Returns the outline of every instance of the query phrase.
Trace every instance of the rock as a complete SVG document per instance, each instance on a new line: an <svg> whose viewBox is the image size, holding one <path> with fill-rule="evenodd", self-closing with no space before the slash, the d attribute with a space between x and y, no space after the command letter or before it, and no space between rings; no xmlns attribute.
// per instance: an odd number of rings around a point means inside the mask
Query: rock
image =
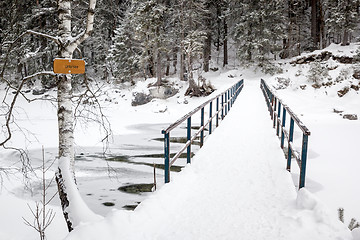
<svg viewBox="0 0 360 240"><path fill-rule="evenodd" d="M360 70L354 70L353 78L354 77L356 79L360 80Z"/></svg>
<svg viewBox="0 0 360 240"><path fill-rule="evenodd" d="M348 87L344 87L343 89L338 91L337 93L339 97L343 97L345 94L349 92L350 88Z"/></svg>
<svg viewBox="0 0 360 240"><path fill-rule="evenodd" d="M40 95L44 94L46 90L44 88L38 89L40 88L35 88L34 90L33 88L32 94L35 95Z"/></svg>
<svg viewBox="0 0 360 240"><path fill-rule="evenodd" d="M352 60L355 60L351 57L345 56L332 56L332 59L344 64L351 64L355 61Z"/></svg>
<svg viewBox="0 0 360 240"><path fill-rule="evenodd" d="M304 90L306 89L306 85L300 85L300 87L303 91Z"/></svg>
<svg viewBox="0 0 360 240"><path fill-rule="evenodd" d="M316 89L317 89L321 87L321 85L317 83L316 83L311 86Z"/></svg>
<svg viewBox="0 0 360 240"><path fill-rule="evenodd" d="M344 64L351 64L357 62L357 60L352 57L346 56L334 56L331 52L325 51L324 51L319 54L313 54L298 58L290 63L291 64L302 64L317 61L326 61L330 59L331 58L334 60Z"/></svg>
<svg viewBox="0 0 360 240"><path fill-rule="evenodd" d="M360 87L358 86L360 85L351 85L351 87L349 88L356 90L354 91L358 91Z"/></svg>
<svg viewBox="0 0 360 240"><path fill-rule="evenodd" d="M103 206L109 206L107 207L113 206L116 204L112 202L105 202L101 204L105 205Z"/></svg>
<svg viewBox="0 0 360 240"><path fill-rule="evenodd" d="M145 104L150 102L153 98L150 94L146 94L142 92L135 92L134 94L133 92L133 97L131 105L133 106L137 106Z"/></svg>
<svg viewBox="0 0 360 240"><path fill-rule="evenodd" d="M358 120L358 118L356 114L344 114L343 117L344 119L353 120Z"/></svg>
<svg viewBox="0 0 360 240"><path fill-rule="evenodd" d="M177 94L179 90L170 86L161 86L157 87L153 87L149 88L150 94L153 98L166 99L173 96Z"/></svg>
<svg viewBox="0 0 360 240"><path fill-rule="evenodd" d="M338 110L334 108L333 111L335 113L342 113L343 111L342 110Z"/></svg>

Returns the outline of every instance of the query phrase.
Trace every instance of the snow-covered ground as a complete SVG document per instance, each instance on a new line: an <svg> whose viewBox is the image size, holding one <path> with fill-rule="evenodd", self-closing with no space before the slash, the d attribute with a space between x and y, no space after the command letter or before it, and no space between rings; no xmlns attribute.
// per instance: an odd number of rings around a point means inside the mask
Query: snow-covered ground
<svg viewBox="0 0 360 240"><path fill-rule="evenodd" d="M70 234L67 239L154 239L271 239L275 240L284 239L351 239L351 234L341 222L336 219L336 214L329 214L319 201L304 189L297 194L290 175L284 168L282 163L283 153L278 146L278 141L274 135L259 86L257 81L247 81L244 89L233 108L220 126L208 140L203 148L193 159L193 164L189 165L178 175L174 177L172 182L162 188L147 199L132 213L121 211L114 211L101 221L79 227Z"/></svg>
<svg viewBox="0 0 360 240"><path fill-rule="evenodd" d="M336 223L336 214L339 207L345 208L345 222L348 223L352 217L360 219L360 194L356 186L360 179L358 172L360 168L358 146L360 139L360 121L344 119L343 114L357 114L360 118L360 101L359 92L352 89L342 98L337 96L337 91L350 84L359 82L346 73L351 66L329 60L325 63L332 66L329 75L333 81L341 74L345 76L345 80L337 82L330 87L312 88L306 76L309 69L309 64L299 65L291 65L289 60L281 63L285 73L274 76L266 76L260 73L255 73L250 69L223 70L205 75L220 92L242 78L246 79L244 90L250 86L259 86L259 79L264 78L271 86L280 87L276 77L289 78L289 86L276 92L283 100L300 118L310 130L306 188L311 194L304 190L298 197L299 201L296 206L295 187L288 189L286 183L284 192L287 202L288 216L297 216L300 223L300 229L312 229L315 225L314 221L320 222L319 237L328 228L338 229L340 235L345 239L350 236ZM161 128L176 120L187 112L206 100L203 98L184 98L185 85L179 84L180 93L166 100L156 99L143 106L131 107L132 90L129 86L117 87L105 86L101 97L104 110L112 125L113 136L110 151L115 155L121 152L127 135L134 139L138 135L142 142L146 142L142 136L145 132L136 126L157 124L159 136ZM186 192L186 186L191 186L192 191L196 190L196 181L205 182L208 178L214 190L225 191L228 181L211 181L202 171L210 168L216 164L211 162L212 157L211 136L195 159L209 158L209 164L199 163L189 166L178 176L174 175L175 181L149 197L133 212L122 210L112 212L100 223L82 227L86 229L91 226L101 232L111 227L117 219L122 224L143 223L138 218L153 219L155 223L163 218L169 220L175 210L180 216L185 216L178 206L186 206L187 202L176 201L179 205L167 205L171 210L167 213L159 213L159 203L153 203L160 199L169 199L172 191ZM39 101L29 104L24 100L19 100L16 119L23 132L16 131L12 140L14 146L27 147L33 161L38 165L41 161L41 146L45 147L47 158L52 159L56 157L57 133L56 109L51 101ZM37 233L23 223L22 217L32 219L27 204L33 205L34 201L31 195L22 195L17 192L23 185L19 174L10 175L8 180L3 173L4 180L0 198L0 239L37 239ZM100 141L99 126L92 123L86 125L79 122L76 129L77 154L93 155L101 153L103 147ZM80 192L91 207L96 208L96 202L86 195L92 187L101 190L91 178L105 179L107 174L105 161L83 162L78 177L84 177L86 184L80 185ZM240 192L232 191L214 204L224 205L223 210L249 203L247 193L254 194L250 186ZM54 202L55 206L51 206L57 213L54 221L47 232L48 239L63 239L66 235L66 229L58 203ZM122 236L126 233L141 234L143 231L150 240L159 235L150 235L161 231L159 226L145 225L144 229L129 225L129 233L126 229L108 233ZM1 167L16 167L17 155L8 151L0 150ZM234 125L247 122L246 133L256 130L249 118L252 114L246 114L241 119L224 121L222 125ZM332 45L327 50L341 54L353 55L357 46L341 47ZM275 175L282 175L288 182L289 175L279 169L285 166L285 160L276 164ZM272 143L278 145L269 115L265 112L264 124L268 124L273 137ZM133 168L137 174L152 171L149 167L140 166ZM267 154L280 159L279 149L271 148ZM166 233L177 234L176 227L185 228L187 223L179 223ZM294 163L292 176L294 185L298 182L297 167ZM239 99L235 105L245 105L250 108L252 103ZM295 226L291 223L296 217L288 223L284 223L283 218L277 221L291 229ZM221 127L214 132L220 137L227 132L225 126L223 131ZM79 229L74 233L78 238L71 239L91 239L79 236L85 234ZM211 202L189 203L202 205L197 211L203 210ZM276 227L266 217L263 226ZM309 201L316 205L322 203L328 207L309 207ZM142 90L150 81L137 85L137 91ZM235 229L230 234L243 234L243 229ZM214 193L200 189L198 195L212 194ZM220 221L213 221L213 224L229 223L227 218ZM211 216L219 216L218 210L208 211ZM252 231L259 231L259 235L268 231L261 231L262 225ZM282 201L277 198L271 201L274 206ZM243 177L247 179L251 177L251 172L245 172ZM263 197L268 198L271 191L265 191ZM223 225L221 231L234 228ZM327 208L326 215L317 212ZM260 206L255 212L260 213L264 206ZM53 168L48 174L50 179L54 172ZM194 230L191 236L201 236ZM317 239L330 239L336 235L333 231L329 238ZM95 174L94 168L103 169ZM266 112L265 102L262 98L263 108ZM236 196L240 198L239 202L234 203ZM253 146L254 155L259 151ZM51 92L47 95L54 96L56 92ZM163 175L158 172L160 182ZM252 175L262 178L256 172ZM226 197L233 198L228 203ZM304 218L311 222L308 226ZM1 99L5 92L0 91ZM124 165L114 166L122 169ZM184 238L188 237L183 235L175 235ZM261 90L252 88L257 93ZM99 198L102 193L93 197ZM280 209L274 208L277 214ZM302 90L303 84L308 86ZM269 139L271 133L266 133ZM186 199L187 195L179 198ZM142 151L147 152L145 146ZM214 234L220 238L227 238Z"/></svg>

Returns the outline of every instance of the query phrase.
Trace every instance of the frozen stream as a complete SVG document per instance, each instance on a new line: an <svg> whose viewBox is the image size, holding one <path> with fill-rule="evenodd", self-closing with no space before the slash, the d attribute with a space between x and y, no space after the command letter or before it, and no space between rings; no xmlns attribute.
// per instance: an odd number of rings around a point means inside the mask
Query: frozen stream
<svg viewBox="0 0 360 240"><path fill-rule="evenodd" d="M157 188L161 187L164 183L163 158L163 143L161 130L169 124L143 124L131 126L133 133L126 135L114 135L112 143L104 156L102 147L76 147L76 176L79 189L86 202L92 210L101 215L106 215L112 208L132 210L145 198L150 194L149 190L153 187L154 181L154 164L156 164L155 172ZM17 196L22 198L39 200L41 196L40 179L32 178L30 188L26 189L22 186L15 189L14 191ZM184 125L172 132L172 140L183 141L183 137L187 135ZM32 164L36 166L40 166L42 161L40 150L30 152ZM45 160L51 162L56 156L56 149L45 149ZM172 170L171 174L176 174L186 163L186 159L181 158L175 163L176 167ZM57 191L56 182L52 182L47 194L49 198ZM48 174L48 183L56 170L57 163L55 162ZM182 144L171 142L171 152L177 151ZM52 205L60 205L57 195L51 202ZM128 192L118 189L121 187L128 187ZM199 148L193 145L192 150L195 151Z"/></svg>

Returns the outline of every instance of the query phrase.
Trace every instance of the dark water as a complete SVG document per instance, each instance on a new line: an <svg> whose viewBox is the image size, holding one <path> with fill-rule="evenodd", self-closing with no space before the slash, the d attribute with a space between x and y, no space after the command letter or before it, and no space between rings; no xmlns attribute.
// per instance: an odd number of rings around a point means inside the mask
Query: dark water
<svg viewBox="0 0 360 240"><path fill-rule="evenodd" d="M105 215L114 208L132 210L142 201L152 193L155 183L158 190L164 183L164 168L163 137L160 131L168 125L160 124L143 124L130 127L135 133L124 135L117 135L113 137L113 142L104 155L103 148L76 147L76 177L79 190L85 201L93 211L101 215ZM185 144L186 129L185 126L181 126L171 132L171 157ZM40 199L41 195L40 179L32 182L30 189L17 188L16 194L21 197L25 198ZM171 169L171 175L177 174L186 163L186 155L182 154ZM57 192L56 186L53 182L48 191L48 197ZM55 153L48 149L46 156L51 159ZM58 197L55 197L51 204L58 205L59 203ZM198 149L198 142L191 147L195 153ZM56 165L51 168L55 171Z"/></svg>

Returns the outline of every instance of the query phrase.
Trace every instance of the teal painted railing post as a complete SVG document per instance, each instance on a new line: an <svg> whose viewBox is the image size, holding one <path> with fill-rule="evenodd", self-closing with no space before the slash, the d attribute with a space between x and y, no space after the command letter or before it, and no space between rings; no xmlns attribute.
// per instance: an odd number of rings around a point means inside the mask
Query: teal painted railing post
<svg viewBox="0 0 360 240"><path fill-rule="evenodd" d="M274 101L274 97L272 93L271 93L270 97L271 95L271 104L270 109L271 111L270 112L271 118L273 121L273 113Z"/></svg>
<svg viewBox="0 0 360 240"><path fill-rule="evenodd" d="M285 136L284 135L286 119L286 109L284 105L283 107L283 111L282 120L282 124L281 139L281 147L283 150L284 146L284 140Z"/></svg>
<svg viewBox="0 0 360 240"><path fill-rule="evenodd" d="M224 94L222 94L221 97L221 118L223 121L224 117Z"/></svg>
<svg viewBox="0 0 360 240"><path fill-rule="evenodd" d="M218 127L219 121L219 97L217 97L216 102L216 110L217 114L216 115L216 127Z"/></svg>
<svg viewBox="0 0 360 240"><path fill-rule="evenodd" d="M279 136L279 132L280 126L279 125L281 110L281 103L279 100L278 104L278 108L277 119L277 133L276 131L277 136Z"/></svg>
<svg viewBox="0 0 360 240"><path fill-rule="evenodd" d="M224 98L225 104L225 117L227 114L227 110L228 106L227 108L228 101L227 92L229 91L226 91L225 94L225 100Z"/></svg>
<svg viewBox="0 0 360 240"><path fill-rule="evenodd" d="M286 169L290 172L291 170L291 165L292 151L290 145L293 141L294 124L294 119L291 117L290 121L289 138L288 150L287 165Z"/></svg>
<svg viewBox="0 0 360 240"><path fill-rule="evenodd" d="M204 126L204 107L202 107L201 110L201 128L205 127ZM203 128L200 134L200 147L204 146L203 145L204 139L204 130Z"/></svg>
<svg viewBox="0 0 360 240"><path fill-rule="evenodd" d="M304 134L303 135L302 148L301 161L300 174L299 189L300 189L305 186L305 182L306 168L307 157L308 139L308 135Z"/></svg>
<svg viewBox="0 0 360 240"><path fill-rule="evenodd" d="M228 111L230 111L230 106L231 108L230 104L231 106L230 102L231 102L230 90L228 90L228 100L227 101L228 105L227 108L228 106Z"/></svg>
<svg viewBox="0 0 360 240"><path fill-rule="evenodd" d="M190 141L191 139L191 115L187 120L187 141ZM187 148L187 163L191 163L191 141L189 145Z"/></svg>
<svg viewBox="0 0 360 240"><path fill-rule="evenodd" d="M231 106L232 108L234 97L234 87L232 87L231 90Z"/></svg>
<svg viewBox="0 0 360 240"><path fill-rule="evenodd" d="M276 124L276 118L277 120L276 115L276 111L277 103L277 99L275 96L274 101L274 105L273 120L273 128L275 128Z"/></svg>
<svg viewBox="0 0 360 240"><path fill-rule="evenodd" d="M165 164L164 169L165 167L165 183L169 183L170 181L170 156L169 152L170 148L170 139L169 133L164 133L164 152Z"/></svg>
<svg viewBox="0 0 360 240"><path fill-rule="evenodd" d="M212 103L213 105L212 100L209 105L209 119L210 117L209 126L209 136L212 132Z"/></svg>

